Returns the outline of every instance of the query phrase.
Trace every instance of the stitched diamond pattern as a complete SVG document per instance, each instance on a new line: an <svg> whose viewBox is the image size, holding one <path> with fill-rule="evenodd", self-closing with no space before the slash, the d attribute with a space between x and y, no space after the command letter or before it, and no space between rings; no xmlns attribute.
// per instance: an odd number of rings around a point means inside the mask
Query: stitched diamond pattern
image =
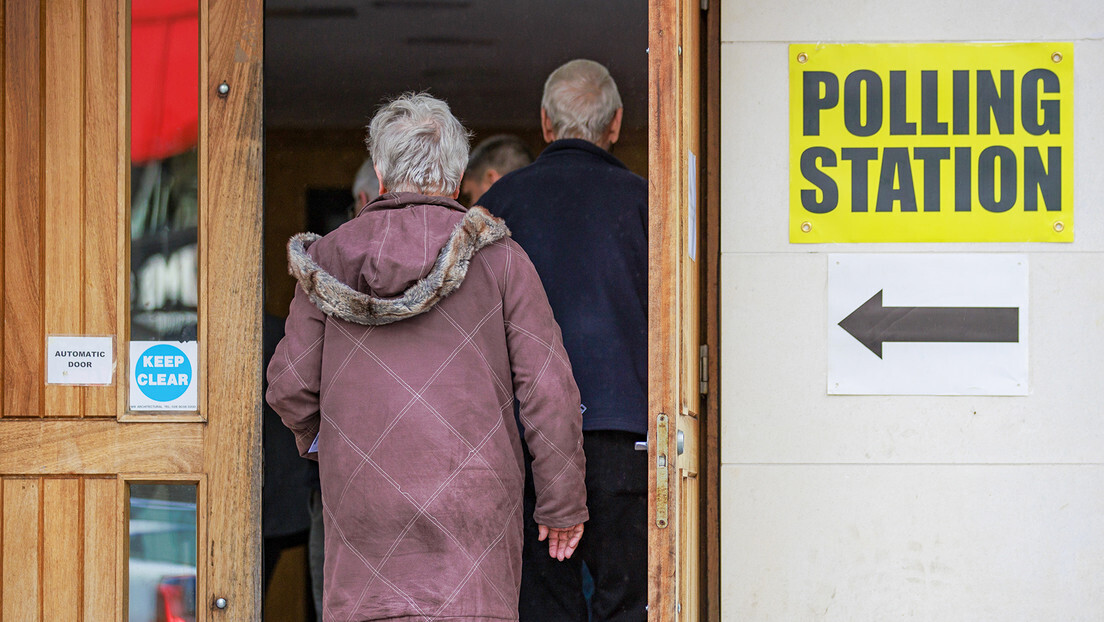
<svg viewBox="0 0 1104 622"><path fill-rule="evenodd" d="M520 397L540 402L548 412L523 422L538 433L530 442L534 452L545 456L542 491L582 488L581 443L564 442L571 424L555 421L558 414L577 414L577 391L572 405L570 369L550 313L512 316L512 308L529 308L509 301L509 287L532 287L535 273L518 276L511 270L523 256L513 243L497 243L479 252L461 289L426 313L388 327L367 327L326 318L324 340L285 355L274 367L269 386L282 382L309 393L313 377L320 377L320 449L327 534L327 599L324 620L361 621L367 615L417 620L515 618L520 552L520 510L522 477L519 440L513 418L514 381L511 366L524 365L525 388Z"/></svg>

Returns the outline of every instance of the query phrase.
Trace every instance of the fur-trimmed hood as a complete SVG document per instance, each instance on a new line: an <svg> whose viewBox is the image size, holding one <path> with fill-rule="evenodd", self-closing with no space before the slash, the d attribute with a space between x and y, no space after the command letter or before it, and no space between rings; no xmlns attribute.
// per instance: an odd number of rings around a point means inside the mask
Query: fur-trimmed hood
<svg viewBox="0 0 1104 622"><path fill-rule="evenodd" d="M312 248L322 237L312 233L300 233L290 239L288 245L289 271L317 307L329 316L364 325L384 325L424 313L459 287L465 278L471 258L480 249L510 234L502 220L492 216L482 207L471 207L450 229L442 224L455 220L463 208L452 200L405 193L384 195L369 204L359 216L324 239L317 250ZM321 267L319 262L331 267L335 274ZM428 261L435 250L436 260ZM347 283L357 283L356 289Z"/></svg>

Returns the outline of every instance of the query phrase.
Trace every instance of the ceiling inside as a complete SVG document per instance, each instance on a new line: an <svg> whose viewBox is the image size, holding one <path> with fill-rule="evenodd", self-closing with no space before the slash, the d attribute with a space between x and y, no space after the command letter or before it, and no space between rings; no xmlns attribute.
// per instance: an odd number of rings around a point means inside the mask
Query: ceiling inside
<svg viewBox="0 0 1104 622"><path fill-rule="evenodd" d="M625 128L643 128L647 121L647 0L267 0L265 12L265 122L268 127L309 128L348 128L365 126L381 101L406 91L427 91L448 101L454 113L468 128L511 129L537 125L544 79L551 70L572 58L589 58L607 65L618 84L625 104Z"/></svg>

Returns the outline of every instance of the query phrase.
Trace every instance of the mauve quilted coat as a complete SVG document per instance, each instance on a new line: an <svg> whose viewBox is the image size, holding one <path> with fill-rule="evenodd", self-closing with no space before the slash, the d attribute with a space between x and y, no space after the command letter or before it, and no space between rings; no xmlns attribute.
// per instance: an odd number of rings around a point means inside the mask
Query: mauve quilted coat
<svg viewBox="0 0 1104 622"><path fill-rule="evenodd" d="M526 254L510 239L504 225L481 208L466 209L448 198L389 192L368 205L359 216L324 238L302 233L289 243L289 270L299 281L281 342L269 366L267 399L294 434L301 454L319 459L325 515L325 621L395 620L516 620L521 561L523 458L512 404L517 395L527 443L533 455L538 501L533 520L552 527L568 527L587 520L579 396L559 333L540 281ZM317 434L317 455L308 452Z"/></svg>

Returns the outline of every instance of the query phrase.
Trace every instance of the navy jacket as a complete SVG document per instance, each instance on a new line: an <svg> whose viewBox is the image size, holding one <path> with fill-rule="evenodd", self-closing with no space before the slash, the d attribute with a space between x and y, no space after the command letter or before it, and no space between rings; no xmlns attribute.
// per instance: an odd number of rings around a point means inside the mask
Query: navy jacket
<svg viewBox="0 0 1104 622"><path fill-rule="evenodd" d="M647 185L644 179L628 170L617 158L588 141L564 138L549 145L533 164L506 175L492 186L477 202L506 221L514 239L527 252L538 272L561 331L583 401L583 430L616 430L645 434L647 430Z"/></svg>

